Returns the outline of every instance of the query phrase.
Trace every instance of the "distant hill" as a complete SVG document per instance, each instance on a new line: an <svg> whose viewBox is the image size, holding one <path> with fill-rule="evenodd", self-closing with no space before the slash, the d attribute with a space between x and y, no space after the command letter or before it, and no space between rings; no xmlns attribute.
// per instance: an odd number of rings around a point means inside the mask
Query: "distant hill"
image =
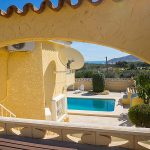
<svg viewBox="0 0 150 150"><path fill-rule="evenodd" d="M131 55L127 55L127 56L116 58L114 58L108 61L109 64L113 64L120 61L133 62L141 61L141 60Z"/></svg>

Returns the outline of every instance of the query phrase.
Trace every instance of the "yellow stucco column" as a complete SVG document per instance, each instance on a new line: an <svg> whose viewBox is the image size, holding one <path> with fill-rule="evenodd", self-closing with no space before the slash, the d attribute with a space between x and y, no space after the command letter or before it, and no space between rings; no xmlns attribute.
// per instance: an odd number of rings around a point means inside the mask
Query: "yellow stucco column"
<svg viewBox="0 0 150 150"><path fill-rule="evenodd" d="M1 57L0 62L4 61L0 65L4 67L1 68L3 72L0 72L0 77L2 76L1 80L3 81L2 86L3 86L2 91L6 96L6 88L7 90L7 96L3 102L1 103L18 117L22 118L43 119L45 119L44 112L45 103L44 100L43 77L42 62L42 54L41 43L36 43L36 45L33 51L31 52L8 52L7 50L7 55L1 54L4 51L0 51L0 57ZM0 97L1 99L0 100L2 100L2 96ZM8 57L9 54L9 59L7 59ZM7 84L7 89L6 86L6 82Z"/></svg>
<svg viewBox="0 0 150 150"><path fill-rule="evenodd" d="M7 87L8 73L8 67L7 69L8 65L8 55L9 55L7 50L4 48L0 48L0 104L2 100L3 101L4 101L7 95Z"/></svg>

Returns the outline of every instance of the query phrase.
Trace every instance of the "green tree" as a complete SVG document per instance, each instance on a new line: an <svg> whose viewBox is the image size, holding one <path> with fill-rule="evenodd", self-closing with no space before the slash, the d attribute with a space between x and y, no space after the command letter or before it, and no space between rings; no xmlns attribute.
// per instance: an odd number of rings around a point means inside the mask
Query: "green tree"
<svg viewBox="0 0 150 150"><path fill-rule="evenodd" d="M128 67L128 63L125 61L118 61L120 62L116 62L116 67L123 68L127 68Z"/></svg>
<svg viewBox="0 0 150 150"><path fill-rule="evenodd" d="M132 63L129 65L129 69L132 70L136 69L136 67L134 63Z"/></svg>
<svg viewBox="0 0 150 150"><path fill-rule="evenodd" d="M86 70L84 73L84 78L92 78L93 74L93 71L89 70Z"/></svg>
<svg viewBox="0 0 150 150"><path fill-rule="evenodd" d="M146 104L149 104L150 102L150 74L142 74L138 76L136 82L137 80L137 84L138 96L143 99Z"/></svg>
<svg viewBox="0 0 150 150"><path fill-rule="evenodd" d="M104 74L100 73L94 73L93 76L93 81L92 79L93 87L93 91L99 93L99 92L103 92L105 88L105 79Z"/></svg>

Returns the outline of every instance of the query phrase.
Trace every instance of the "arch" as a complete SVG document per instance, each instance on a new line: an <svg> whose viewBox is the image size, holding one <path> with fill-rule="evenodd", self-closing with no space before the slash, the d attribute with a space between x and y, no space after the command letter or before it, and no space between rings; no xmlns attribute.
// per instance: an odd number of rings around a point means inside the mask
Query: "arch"
<svg viewBox="0 0 150 150"><path fill-rule="evenodd" d="M45 72L44 75L44 88L45 94L44 92L45 96L45 105L46 107L50 107L50 103L52 98L55 93L54 90L55 92L55 86L56 76L56 72L55 74L56 70L56 65L55 61L51 61L47 67Z"/></svg>
<svg viewBox="0 0 150 150"><path fill-rule="evenodd" d="M70 6L65 3L63 8L60 11L56 12L46 7L43 13L39 15L30 10L26 16L21 16L15 13L9 18L0 17L0 47L10 44L18 43L24 41L37 41L53 39L68 40L75 41L88 42L103 45L117 49L131 54L136 56L149 63L150 63L150 41L149 43L150 35L150 17L149 19L150 9L149 10L150 0L144 0L140 1L135 0L129 1L123 0L118 3L112 0L104 0L100 5L94 6L86 1L82 1L82 4L76 9L71 8Z"/></svg>

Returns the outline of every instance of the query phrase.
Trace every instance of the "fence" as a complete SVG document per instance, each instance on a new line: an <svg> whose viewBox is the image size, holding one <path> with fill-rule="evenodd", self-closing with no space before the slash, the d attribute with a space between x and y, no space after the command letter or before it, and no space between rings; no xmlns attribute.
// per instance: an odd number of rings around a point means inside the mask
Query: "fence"
<svg viewBox="0 0 150 150"><path fill-rule="evenodd" d="M131 87L135 86L136 82L135 84L135 80L131 79L117 78L106 78L105 81L105 89L113 92L122 92L127 91L125 90L129 87ZM77 89L83 84L85 88L86 91L91 90L93 89L92 84L92 79L90 78L77 78L75 83L74 86L75 91Z"/></svg>

